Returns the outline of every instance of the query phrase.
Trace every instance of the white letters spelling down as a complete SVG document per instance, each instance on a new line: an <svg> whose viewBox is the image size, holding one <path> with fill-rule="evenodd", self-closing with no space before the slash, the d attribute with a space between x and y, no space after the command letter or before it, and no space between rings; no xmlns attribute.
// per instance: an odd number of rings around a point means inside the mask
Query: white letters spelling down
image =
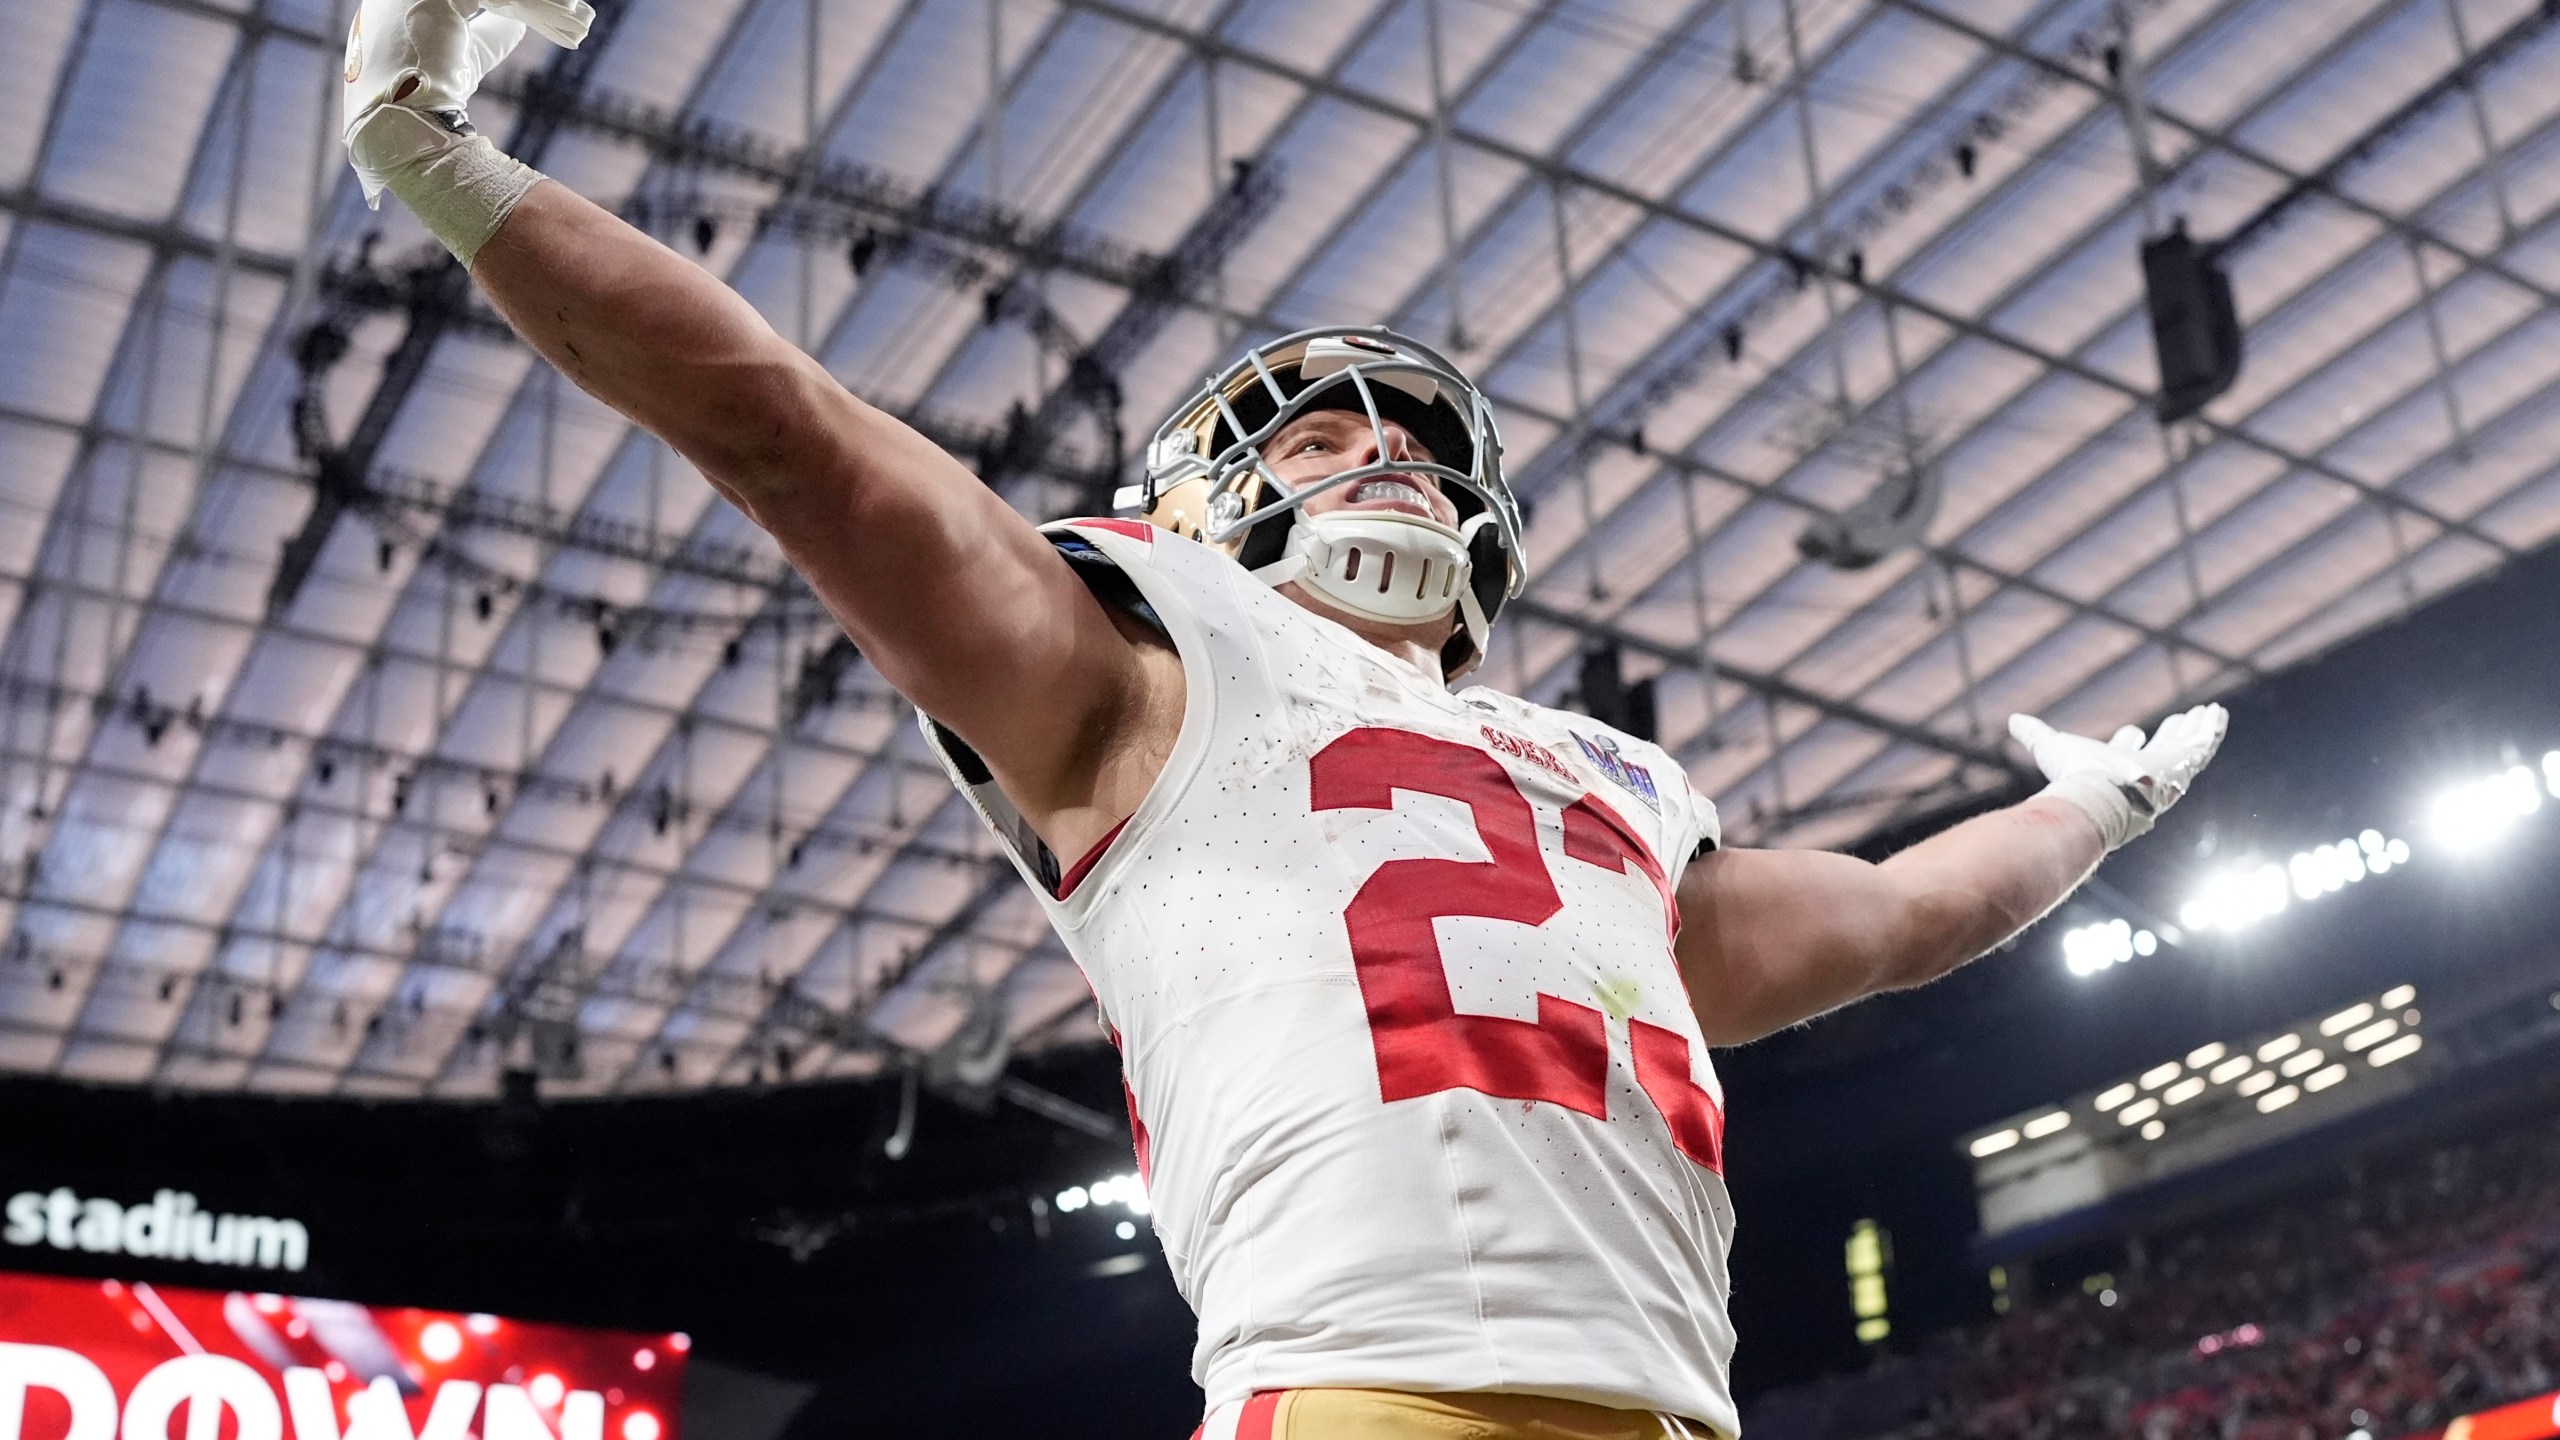
<svg viewBox="0 0 2560 1440"><path fill-rule="evenodd" d="M105 1374L88 1358L63 1348L0 1342L0 1440L21 1440L29 1389L49 1390L67 1401L72 1419L65 1440L218 1440L224 1409L235 1417L237 1440L283 1440L286 1414L290 1415L294 1440L470 1440L474 1413L479 1415L478 1440L603 1440L604 1400L597 1391L569 1391L563 1402L556 1436L523 1387L450 1380L439 1386L423 1429L413 1430L398 1388L389 1377L378 1377L348 1400L342 1432L327 1379L319 1370L299 1366L284 1372L284 1405L258 1370L229 1357L199 1353L166 1361L145 1374L121 1405ZM183 1436L172 1436L171 1423L183 1406L187 1417Z"/></svg>

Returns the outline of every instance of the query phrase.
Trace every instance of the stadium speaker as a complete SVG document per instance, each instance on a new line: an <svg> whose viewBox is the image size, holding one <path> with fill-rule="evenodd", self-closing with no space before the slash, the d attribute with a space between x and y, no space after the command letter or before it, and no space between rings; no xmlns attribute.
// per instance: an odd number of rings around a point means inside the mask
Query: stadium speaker
<svg viewBox="0 0 2560 1440"><path fill-rule="evenodd" d="M1655 740L1658 726L1655 683L1650 677L1630 684L1624 680L1622 654L1615 642L1592 643L1580 656L1579 695L1585 712L1607 725L1646 741Z"/></svg>
<svg viewBox="0 0 2560 1440"><path fill-rule="evenodd" d="M2161 384L2157 416L2164 425L2193 415L2232 386L2241 371L2243 339L2230 282L2215 249L2192 240L2181 221L2169 234L2144 242L2141 253Z"/></svg>

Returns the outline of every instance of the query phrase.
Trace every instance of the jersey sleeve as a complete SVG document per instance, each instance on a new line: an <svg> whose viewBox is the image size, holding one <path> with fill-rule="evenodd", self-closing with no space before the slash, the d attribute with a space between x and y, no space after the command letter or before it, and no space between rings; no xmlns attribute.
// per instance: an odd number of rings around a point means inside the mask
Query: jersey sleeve
<svg viewBox="0 0 2560 1440"><path fill-rule="evenodd" d="M1058 899L1084 866L1071 870L1036 834L995 781L990 768L962 737L930 716L918 713L928 747L1031 885L1044 895ZM1114 559L1083 527L1103 526L1117 532L1129 521L1062 521L1043 532L1096 598L1131 615L1171 639L1162 614Z"/></svg>
<svg viewBox="0 0 2560 1440"><path fill-rule="evenodd" d="M1666 827L1671 843L1664 858L1675 879L1681 866L1722 846L1720 815L1713 801L1695 789L1675 757L1655 743L1642 742L1653 758L1660 762L1667 802Z"/></svg>
<svg viewBox="0 0 2560 1440"><path fill-rule="evenodd" d="M1722 848L1720 817L1714 802L1691 787L1687 796L1693 841L1683 847L1682 863Z"/></svg>

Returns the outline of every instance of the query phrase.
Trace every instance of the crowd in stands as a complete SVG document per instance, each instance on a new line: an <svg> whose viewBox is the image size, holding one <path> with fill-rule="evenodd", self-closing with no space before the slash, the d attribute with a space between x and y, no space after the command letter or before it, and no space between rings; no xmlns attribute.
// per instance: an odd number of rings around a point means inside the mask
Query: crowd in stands
<svg viewBox="0 0 2560 1440"><path fill-rule="evenodd" d="M2435 1432L2455 1417L2560 1389L2560 1121L2547 1121L2494 1138L2418 1155L2392 1174L2369 1170L2350 1185L2136 1247L2108 1286L2021 1301L2000 1320L1938 1340L1878 1373L1755 1410L1772 1421L1751 1440L2116 1440L2389 1440Z"/></svg>

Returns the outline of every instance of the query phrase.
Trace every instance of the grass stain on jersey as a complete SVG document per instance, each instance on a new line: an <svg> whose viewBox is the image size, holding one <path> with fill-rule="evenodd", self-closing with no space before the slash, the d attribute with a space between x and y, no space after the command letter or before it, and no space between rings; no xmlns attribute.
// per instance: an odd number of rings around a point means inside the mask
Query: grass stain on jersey
<svg viewBox="0 0 2560 1440"><path fill-rule="evenodd" d="M1596 1002L1611 1019L1623 1021L1633 1014L1642 999L1641 983L1632 977L1612 976L1598 981L1594 987Z"/></svg>

